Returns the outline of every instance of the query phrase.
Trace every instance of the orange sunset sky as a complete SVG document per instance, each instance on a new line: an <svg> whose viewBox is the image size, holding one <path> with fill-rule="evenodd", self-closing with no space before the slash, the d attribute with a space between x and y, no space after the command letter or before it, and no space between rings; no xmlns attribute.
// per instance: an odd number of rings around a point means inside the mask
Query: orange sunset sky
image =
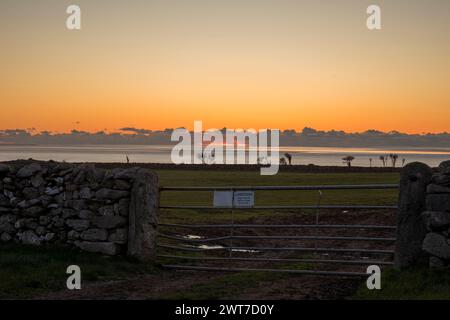
<svg viewBox="0 0 450 320"><path fill-rule="evenodd" d="M98 0L94 1L2 0L0 4L0 102L1 108L0 129L31 128L61 132L73 129L92 131L105 130L113 131L126 126L153 129L182 126L192 128L194 120L203 120L205 128L272 128L301 130L305 126L323 130L363 131L368 129L395 130L411 133L450 131L450 0L375 0L309 1L277 0L150 0L144 1ZM66 6L77 3L82 9L82 31L70 31L65 28ZM366 27L366 7L371 4L379 4L382 9L382 31L369 31Z"/></svg>

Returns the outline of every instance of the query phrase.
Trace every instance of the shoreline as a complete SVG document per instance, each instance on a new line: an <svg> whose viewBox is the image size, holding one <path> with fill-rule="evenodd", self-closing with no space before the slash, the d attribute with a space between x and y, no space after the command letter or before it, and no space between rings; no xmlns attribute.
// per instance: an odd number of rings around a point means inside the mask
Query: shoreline
<svg viewBox="0 0 450 320"><path fill-rule="evenodd" d="M260 165L247 165L238 164L230 165L186 164L158 163L133 163L113 162L109 163L103 162L67 162L74 164L92 164L100 168L110 169L117 168L124 168L139 167L152 170L165 170L208 171L259 171L262 166ZM294 165L280 165L279 172L321 173L400 173L402 167L364 167L354 166L350 167L344 166L330 166L308 165ZM7 164L14 166L19 166L34 162L39 162L44 163L53 161L42 161L31 159L26 160L18 159L19 160L6 161L0 162L0 163Z"/></svg>

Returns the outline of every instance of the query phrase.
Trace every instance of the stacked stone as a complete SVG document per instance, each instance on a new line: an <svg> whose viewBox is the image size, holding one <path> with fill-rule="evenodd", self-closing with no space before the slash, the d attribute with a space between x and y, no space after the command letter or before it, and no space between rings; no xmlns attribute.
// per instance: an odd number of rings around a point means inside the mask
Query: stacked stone
<svg viewBox="0 0 450 320"><path fill-rule="evenodd" d="M450 266L450 161L445 161L439 165L439 172L434 174L431 181L427 188L426 202L427 210L422 215L426 224L428 232L423 243L423 250L430 254L430 267L445 267Z"/></svg>
<svg viewBox="0 0 450 320"><path fill-rule="evenodd" d="M128 219L130 203L130 193L137 168L105 170L96 168L89 164L76 165L65 163L28 161L21 165L0 164L0 239L4 242L12 241L25 244L39 245L49 243L68 243L87 251L96 252L113 255L126 251L128 228Z"/></svg>

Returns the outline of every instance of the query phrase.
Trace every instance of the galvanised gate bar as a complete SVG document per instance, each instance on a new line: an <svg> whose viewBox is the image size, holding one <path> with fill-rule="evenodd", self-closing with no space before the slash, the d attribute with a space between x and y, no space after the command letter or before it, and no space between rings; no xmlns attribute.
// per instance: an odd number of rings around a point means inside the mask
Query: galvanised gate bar
<svg viewBox="0 0 450 320"><path fill-rule="evenodd" d="M312 275L345 276L367 276L366 269L368 265L392 265L394 252L392 248L395 242L395 226L378 224L340 224L320 223L320 210L362 210L393 211L397 209L398 205L325 205L321 203L323 193L330 190L369 190L398 189L398 184L368 184L364 185L278 186L267 186L199 187L160 187L161 193L174 192L206 192L229 191L234 195L236 191L318 191L317 205L265 205L246 207L235 206L234 202L228 207L188 205L161 205L160 229L165 229L158 233L158 259L164 268L209 271L252 271L279 272ZM311 216L315 221L310 224L279 224L235 223L237 213L251 210L271 211L278 210L314 210ZM164 222L165 214L169 210L192 210L199 212L230 211L230 223L176 223ZM264 230L277 231L277 235L256 234L258 235L238 234L239 230L249 232L252 230ZM227 235L202 237L191 234L200 230L210 232L221 231ZM321 234L295 235L285 234L287 230L318 231ZM363 235L335 235L344 231L348 232L357 231L367 233ZM331 246L318 244L324 242L352 244L352 247L337 245ZM281 241L282 245L265 246L266 241ZM288 245L294 241L312 243L312 245ZM258 245L246 245L242 243L247 241L258 242ZM348 270L347 265L359 266L358 270ZM381 232L388 235L370 235L374 233ZM320 266L329 266L323 271ZM360 243L365 243L366 247L359 246ZM277 256L266 256L273 253ZM338 213L345 215L346 211Z"/></svg>

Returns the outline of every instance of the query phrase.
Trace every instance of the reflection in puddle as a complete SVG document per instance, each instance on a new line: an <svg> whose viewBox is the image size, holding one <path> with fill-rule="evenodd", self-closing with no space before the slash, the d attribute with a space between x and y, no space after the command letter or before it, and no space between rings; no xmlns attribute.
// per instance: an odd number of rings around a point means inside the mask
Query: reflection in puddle
<svg viewBox="0 0 450 320"><path fill-rule="evenodd" d="M197 235L184 235L183 237L187 239L200 239L205 238Z"/></svg>
<svg viewBox="0 0 450 320"><path fill-rule="evenodd" d="M187 247L195 248L199 249L210 250L227 249L226 248L225 246L217 245L210 245L202 244L200 245L184 245ZM257 250L239 249L233 249L230 251L235 252L256 253L260 252Z"/></svg>
<svg viewBox="0 0 450 320"><path fill-rule="evenodd" d="M214 249L220 249L224 248L224 246L216 245L199 245L197 246L193 246L193 247L201 249L208 249L206 250L211 249L209 250Z"/></svg>
<svg viewBox="0 0 450 320"><path fill-rule="evenodd" d="M226 249L226 247L221 245L200 244L198 245L183 245L186 247L201 249L207 250L211 250ZM205 237L197 235L187 234L189 235L178 235L186 239L193 240L202 239L206 238ZM258 250L238 249L233 249L230 251L235 252L256 253L260 252Z"/></svg>

